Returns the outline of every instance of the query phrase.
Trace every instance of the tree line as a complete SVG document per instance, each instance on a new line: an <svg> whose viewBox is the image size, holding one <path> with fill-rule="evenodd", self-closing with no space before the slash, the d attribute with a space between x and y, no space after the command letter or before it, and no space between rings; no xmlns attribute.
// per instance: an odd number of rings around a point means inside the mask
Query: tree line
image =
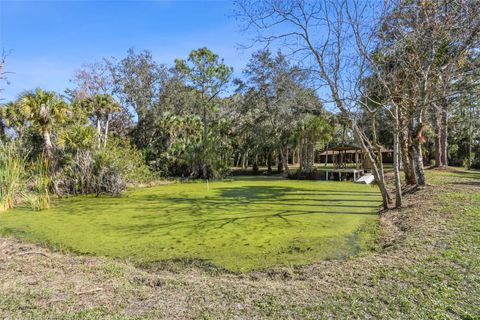
<svg viewBox="0 0 480 320"><path fill-rule="evenodd" d="M57 195L119 193L129 184L160 176L210 179L223 177L230 172L232 166L253 167L254 172L264 164L271 173L275 164L278 171L290 173L288 157L296 154L302 171L313 172L314 149L332 139L336 116L324 109L319 98L307 82L307 73L289 62L280 51L261 50L253 54L241 80L233 78L233 69L207 47L192 51L186 59L177 59L171 67L156 62L148 50L138 52L131 49L123 59L106 59L100 62L84 65L73 75L71 88L59 93L37 89L24 92L15 100L1 105L0 134L5 155L17 154L20 158L15 167L23 166L16 183L24 182L23 190L39 192L34 186L39 177L27 169L35 164L42 164L43 179L48 181L49 189ZM12 154L5 151L12 147Z"/></svg>
<svg viewBox="0 0 480 320"><path fill-rule="evenodd" d="M8 155L16 154L22 164L27 175L17 174L28 194L33 190L38 203L45 188L58 194L119 193L127 184L159 176L212 179L226 176L234 166L259 170L259 166L288 175L297 174L291 170L290 163L299 163L298 173L308 175L314 172L315 151L338 145L359 145L372 166L372 171L381 190L385 209L394 202L385 182L381 145L393 148L395 187L395 206L401 206L403 185L425 186L424 163L446 166L450 163L480 168L479 45L480 9L477 1L386 1L380 8L361 1L236 1L236 15L245 32L253 34L254 41L266 48L254 52L239 78L233 77L233 70L223 59L206 47L193 50L185 59L177 59L170 65L157 62L149 50L137 51L131 48L123 59L110 58L83 66L73 75L70 88L59 94L38 89L25 92L14 101L2 104L0 116L0 137L2 141L3 167L17 168ZM5 59L1 59L2 80L5 70ZM2 183L3 194L8 194L8 185Z"/></svg>

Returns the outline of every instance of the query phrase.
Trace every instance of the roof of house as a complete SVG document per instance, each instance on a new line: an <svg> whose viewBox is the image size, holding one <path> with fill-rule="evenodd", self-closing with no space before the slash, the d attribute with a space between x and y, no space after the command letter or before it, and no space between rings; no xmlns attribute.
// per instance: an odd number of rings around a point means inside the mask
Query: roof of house
<svg viewBox="0 0 480 320"><path fill-rule="evenodd" d="M339 153L345 154L349 154L362 153L362 149L360 147L352 146L343 146L339 147L336 147L327 149L321 152L320 155L327 155L341 154ZM381 151L382 153L393 152L393 150L392 149L388 149L383 146L381 146Z"/></svg>

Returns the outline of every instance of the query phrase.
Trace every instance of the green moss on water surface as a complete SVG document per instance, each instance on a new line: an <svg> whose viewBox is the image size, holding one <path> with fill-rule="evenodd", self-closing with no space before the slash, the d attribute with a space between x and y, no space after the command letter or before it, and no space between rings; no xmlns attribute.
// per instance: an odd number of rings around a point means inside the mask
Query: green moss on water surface
<svg viewBox="0 0 480 320"><path fill-rule="evenodd" d="M343 258L374 247L375 241L377 214L381 199L376 187L345 182L299 181L265 177L241 177L231 180L206 183L180 183L149 188L133 189L118 197L104 197L82 196L58 200L52 209L39 212L23 209L16 209L0 214L0 234L11 235L75 252L132 259L139 263L151 263L163 261L200 260L233 271L243 271L281 266L291 266L311 263L323 259Z"/></svg>

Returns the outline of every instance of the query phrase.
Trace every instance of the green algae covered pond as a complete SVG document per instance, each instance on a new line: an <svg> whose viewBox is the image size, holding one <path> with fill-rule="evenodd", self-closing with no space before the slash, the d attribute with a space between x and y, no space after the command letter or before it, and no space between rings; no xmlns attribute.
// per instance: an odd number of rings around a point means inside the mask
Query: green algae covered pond
<svg viewBox="0 0 480 320"><path fill-rule="evenodd" d="M228 181L210 182L207 187L206 182L179 183L149 188L132 189L119 197L105 197L83 196L57 200L52 209L36 212L26 209L17 209L0 213L0 235L13 236L26 240L80 253L126 258L138 263L199 261L232 271L245 271L281 266L289 266L307 264L324 259L344 258L375 247L378 217L377 212L382 199L376 187L345 182L301 181L267 177L240 177Z"/></svg>

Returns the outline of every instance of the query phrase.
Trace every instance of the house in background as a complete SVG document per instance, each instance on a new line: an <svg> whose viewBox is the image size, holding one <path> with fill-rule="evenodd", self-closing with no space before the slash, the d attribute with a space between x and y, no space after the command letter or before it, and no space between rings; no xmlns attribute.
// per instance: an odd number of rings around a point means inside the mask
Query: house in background
<svg viewBox="0 0 480 320"><path fill-rule="evenodd" d="M364 153L361 148L354 146L342 146L340 147L330 148L322 151L317 154L316 159L316 163L325 164L333 164L337 168L341 168L354 167L358 169L362 168L367 169L370 167L368 163ZM385 147L381 145L381 150L383 163L393 163L393 150Z"/></svg>

